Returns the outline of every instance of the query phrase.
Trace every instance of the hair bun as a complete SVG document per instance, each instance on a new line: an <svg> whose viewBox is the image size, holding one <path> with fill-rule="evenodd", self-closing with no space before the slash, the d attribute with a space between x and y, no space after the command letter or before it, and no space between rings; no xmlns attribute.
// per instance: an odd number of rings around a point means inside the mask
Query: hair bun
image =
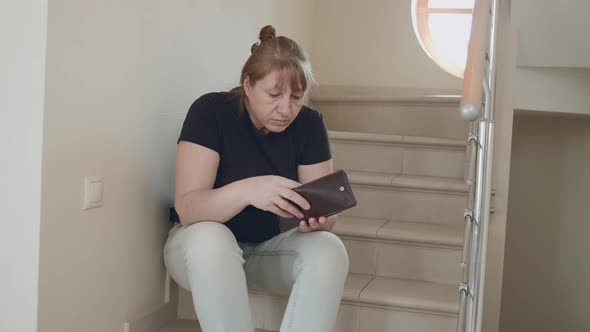
<svg viewBox="0 0 590 332"><path fill-rule="evenodd" d="M267 25L261 29L259 37L260 41L263 42L270 39L275 38L276 34L276 31L274 27L270 25Z"/></svg>

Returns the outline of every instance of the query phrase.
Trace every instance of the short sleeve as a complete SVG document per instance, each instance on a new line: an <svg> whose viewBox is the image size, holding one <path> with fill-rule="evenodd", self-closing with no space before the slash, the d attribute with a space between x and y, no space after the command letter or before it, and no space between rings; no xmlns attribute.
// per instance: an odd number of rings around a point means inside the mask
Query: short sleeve
<svg viewBox="0 0 590 332"><path fill-rule="evenodd" d="M304 112L302 120L300 124L299 136L301 141L298 161L298 165L311 165L326 161L332 158L328 134L327 129L324 123L322 115L318 111L308 108L306 108L301 111Z"/></svg>
<svg viewBox="0 0 590 332"><path fill-rule="evenodd" d="M178 142L183 141L191 142L206 147L219 153L220 152L221 140L220 129L215 112L216 108L213 102L205 95L196 100L191 106L184 121Z"/></svg>

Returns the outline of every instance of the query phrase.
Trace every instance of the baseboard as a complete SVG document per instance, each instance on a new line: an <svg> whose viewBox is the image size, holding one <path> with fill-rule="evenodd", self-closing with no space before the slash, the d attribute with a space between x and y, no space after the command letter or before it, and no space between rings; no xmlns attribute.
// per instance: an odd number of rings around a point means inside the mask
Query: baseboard
<svg viewBox="0 0 590 332"><path fill-rule="evenodd" d="M165 296L164 304L159 308L145 315L141 315L135 319L130 320L124 323L122 332L154 332L168 323L177 319L178 305L178 286L173 282L170 283L167 276Z"/></svg>

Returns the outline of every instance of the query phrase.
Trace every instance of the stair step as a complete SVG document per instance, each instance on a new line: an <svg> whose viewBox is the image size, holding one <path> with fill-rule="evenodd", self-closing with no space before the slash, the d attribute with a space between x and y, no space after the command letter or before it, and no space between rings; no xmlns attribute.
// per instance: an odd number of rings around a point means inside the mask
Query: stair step
<svg viewBox="0 0 590 332"><path fill-rule="evenodd" d="M182 319L178 319L170 322L163 327L157 330L156 332L200 332L202 331L197 321L195 320Z"/></svg>
<svg viewBox="0 0 590 332"><path fill-rule="evenodd" d="M345 285L342 296L343 303L362 305L415 310L425 312L458 314L458 286L414 280L384 277L377 277L363 274L349 273ZM251 295L261 295L288 299L289 291L270 291L251 289L248 291ZM196 315L181 318L195 319Z"/></svg>
<svg viewBox="0 0 590 332"><path fill-rule="evenodd" d="M379 277L375 277L365 288L360 295L359 303L375 305L428 312L458 314L458 289L456 285L448 285L412 280L406 280L391 278Z"/></svg>
<svg viewBox="0 0 590 332"><path fill-rule="evenodd" d="M390 221L383 219L375 219L352 217L348 217L344 216L339 218L334 228L334 233L342 237L374 240L389 241L404 243L415 243L435 245L458 248L462 246L463 238L463 227L458 226L396 221Z"/></svg>
<svg viewBox="0 0 590 332"><path fill-rule="evenodd" d="M368 275L350 273L346 281L342 299L345 302L351 302L355 304L371 306L393 307L399 309L406 309L428 312L458 314L458 289L457 285L451 285L412 280L382 277L375 277Z"/></svg>
<svg viewBox="0 0 590 332"><path fill-rule="evenodd" d="M156 332L202 332L197 320L191 320L179 319L170 322L163 327L157 330ZM262 330L257 328L255 332L274 332L272 331Z"/></svg>
<svg viewBox="0 0 590 332"><path fill-rule="evenodd" d="M399 135L383 134L360 132L338 131L333 131L329 131L329 138L335 142L362 143L368 144L369 143L392 144L399 145L403 144L410 145L428 147L441 147L457 149L464 149L466 145L465 140L433 137L403 136Z"/></svg>
<svg viewBox="0 0 590 332"><path fill-rule="evenodd" d="M459 179L435 177L397 175L385 173L347 171L354 192L357 199L357 206L341 213L340 215L376 219L396 220L437 224L462 225L463 213L466 203L466 194L468 187L466 181Z"/></svg>
<svg viewBox="0 0 590 332"><path fill-rule="evenodd" d="M465 194L468 190L468 185L465 180L452 178L404 175L399 175L386 173L351 171L347 171L349 180L352 184L360 186L368 186L403 189L458 193Z"/></svg>
<svg viewBox="0 0 590 332"><path fill-rule="evenodd" d="M363 104L380 103L403 104L420 104L418 105L426 104L447 105L456 106L460 101L460 96L452 95L437 95L415 96L362 96L334 96L318 97L320 96L313 97L313 101L314 105L319 104L335 103L350 104Z"/></svg>
<svg viewBox="0 0 590 332"><path fill-rule="evenodd" d="M420 280L449 284L459 283L460 273L459 263L462 243L461 236L462 229L456 226L387 221L382 219L372 219L349 217L340 217L336 223L334 231L342 240L347 250L350 261L350 272L362 274Z"/></svg>
<svg viewBox="0 0 590 332"><path fill-rule="evenodd" d="M386 219L375 219L355 217L339 216L334 226L333 233L334 233L341 237L374 239L377 238L377 231L381 228L388 222Z"/></svg>
<svg viewBox="0 0 590 332"><path fill-rule="evenodd" d="M331 131L330 136L332 152L334 159L334 165L339 168L355 171L381 172L397 174L440 177L463 178L465 167L465 152L466 148L464 140L458 140L429 137L422 137Z"/></svg>
<svg viewBox="0 0 590 332"><path fill-rule="evenodd" d="M455 139L465 139L467 132L467 125L461 118L459 114L459 97L455 95L428 94L420 93L413 95L409 95L385 93L360 93L345 91L337 91L333 93L314 92L311 99L312 105L323 114L327 127L331 130L361 132L410 136L424 136L443 137Z"/></svg>
<svg viewBox="0 0 590 332"><path fill-rule="evenodd" d="M386 331L384 330L358 329L359 326L368 326L375 324L382 326L409 326L426 324L429 328L418 328L414 331L422 331L451 332L456 320L458 311L458 291L456 285L448 285L417 281L378 277L350 273L346 281L335 332ZM288 298L288 292L279 293L256 290L251 290L250 295L252 306L252 311L257 327L270 331L278 331ZM179 320L170 324L157 332L188 332L186 328L195 328L196 321ZM193 317L182 317L196 319L194 314Z"/></svg>
<svg viewBox="0 0 590 332"><path fill-rule="evenodd" d="M378 102L404 103L432 103L457 105L460 101L461 90L449 89L424 89L412 88L390 87L374 87L330 85L322 85L313 89L312 94L312 100L315 102Z"/></svg>
<svg viewBox="0 0 590 332"><path fill-rule="evenodd" d="M354 302L359 302L361 293L366 286L373 280L373 276L369 275L349 273L345 282L342 299L343 301Z"/></svg>
<svg viewBox="0 0 590 332"><path fill-rule="evenodd" d="M463 237L464 227L460 226L407 222L399 222L391 221L386 224L378 231L377 236L380 238L401 242L416 243L425 243L460 248L463 243Z"/></svg>

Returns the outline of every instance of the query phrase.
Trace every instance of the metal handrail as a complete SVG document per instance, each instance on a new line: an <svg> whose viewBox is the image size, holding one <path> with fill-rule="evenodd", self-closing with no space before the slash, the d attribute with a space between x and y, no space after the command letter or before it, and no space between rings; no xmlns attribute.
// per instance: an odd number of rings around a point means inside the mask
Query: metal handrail
<svg viewBox="0 0 590 332"><path fill-rule="evenodd" d="M460 109L462 117L470 122L469 147L469 164L467 170L467 180L470 186L465 214L465 228L463 248L460 265L461 266L460 301L457 332L480 332L483 324L483 308L489 225L491 206L490 206L492 191L491 185L495 128L494 113L496 66L496 46L499 0L487 0L476 0L472 28L462 101ZM483 47L485 38L490 38L486 51ZM484 64L487 59L488 65L484 69ZM489 29L482 29L485 24ZM483 103L483 116L481 109Z"/></svg>

